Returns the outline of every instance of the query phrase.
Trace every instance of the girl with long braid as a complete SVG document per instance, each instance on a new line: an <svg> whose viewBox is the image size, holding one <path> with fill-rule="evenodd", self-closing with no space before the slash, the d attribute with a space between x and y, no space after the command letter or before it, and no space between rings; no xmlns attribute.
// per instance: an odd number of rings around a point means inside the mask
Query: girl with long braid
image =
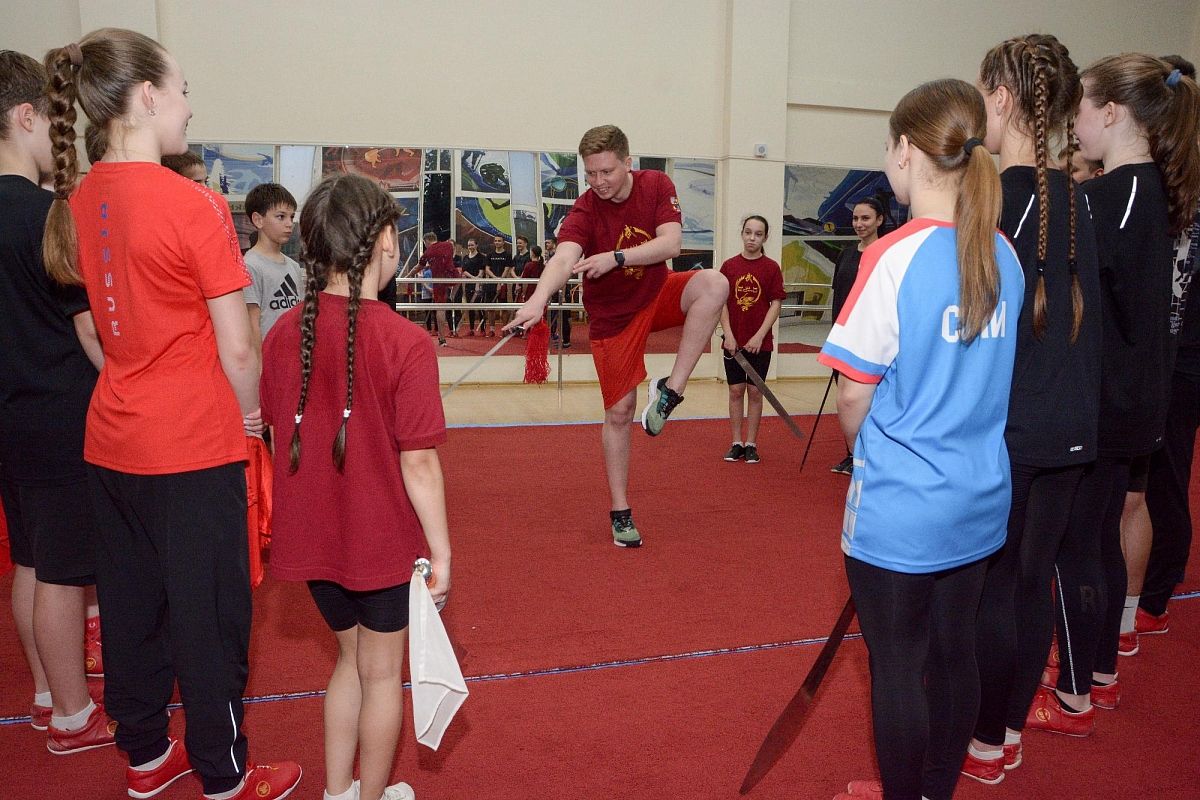
<svg viewBox="0 0 1200 800"><path fill-rule="evenodd" d="M1084 157L1103 161L1104 173L1083 186L1095 226L1100 272L1102 362L1097 459L1081 480L1057 562L1059 656L1063 664L1055 688L1038 690L1026 726L1074 736L1088 736L1094 727L1095 707L1115 708L1119 701L1116 661L1128 577L1121 547L1120 519L1133 464L1162 444L1174 352L1169 329L1175 237L1190 223L1200 195L1200 148L1196 147L1200 116L1200 88L1166 61L1145 54L1125 54L1103 58L1082 72L1083 91L1074 127Z"/></svg>
<svg viewBox="0 0 1200 800"><path fill-rule="evenodd" d="M298 764L255 765L248 762L241 693L246 686L251 613L246 521L246 434L261 431L257 391L258 364L241 289L249 283L228 206L214 193L160 165L162 155L186 152L187 84L176 60L154 40L129 30L102 29L47 54L55 196L47 219L43 252L48 274L62 284L85 284L104 359L88 411L84 444L91 503L99 536L95 564L99 599L104 612L105 707L117 724L116 745L128 755L127 783L130 797L149 798L194 768L211 800L270 799L288 796L302 778ZM75 103L104 131L108 149L76 188ZM167 706L177 681L186 714L186 745L168 736Z"/></svg>
<svg viewBox="0 0 1200 800"><path fill-rule="evenodd" d="M444 602L450 587L450 550L442 476L435 446L446 440L435 353L427 335L376 299L379 291L395 273L399 257L395 202L374 182L358 175L328 177L314 188L303 207L300 226L307 286L304 303L283 315L265 339L261 395L264 422L275 428L273 533L270 569L275 578L306 581L316 606L337 638L339 654L324 700L326 783L325 800L408 800L413 790L404 782L387 787L401 725L403 702L401 671L407 631L409 586L415 560L428 551L434 572L431 592L436 602ZM357 753L360 779L352 777Z"/></svg>
<svg viewBox="0 0 1200 800"><path fill-rule="evenodd" d="M977 653L981 682L980 714L962 774L992 785L1022 762L1020 736L1051 642L1053 627L1051 588L1055 557L1066 529L1072 499L1087 463L1095 460L1099 393L1100 320L1099 277L1094 234L1081 191L1054 163L1052 145L1065 140L1067 164L1072 158L1072 119L1082 92L1078 72L1065 47L1054 36L1035 34L1010 39L989 50L982 62L978 84L988 114L986 148L999 155L1003 204L999 227L1014 245L1026 276L1025 301L1017 325L1017 347L1006 432L1012 475L1012 502L1004 547L990 559L978 616Z"/></svg>

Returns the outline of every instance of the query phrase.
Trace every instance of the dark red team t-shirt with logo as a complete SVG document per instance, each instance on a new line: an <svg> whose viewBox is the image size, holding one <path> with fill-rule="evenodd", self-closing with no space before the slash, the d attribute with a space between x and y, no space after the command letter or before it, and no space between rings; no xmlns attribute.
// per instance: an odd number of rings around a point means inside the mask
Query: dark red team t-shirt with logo
<svg viewBox="0 0 1200 800"><path fill-rule="evenodd" d="M766 256L751 260L740 254L724 262L720 271L729 280L730 290L727 305L732 335L740 347L755 335L764 322L771 302L785 298L781 267L777 262ZM771 351L773 347L773 333L769 330L764 337L761 351Z"/></svg>
<svg viewBox="0 0 1200 800"><path fill-rule="evenodd" d="M637 170L632 172L633 186L629 197L621 203L599 199L590 188L578 199L563 222L558 235L559 242L574 242L582 248L585 257L609 251L626 250L652 240L659 225L682 221L675 185L668 176L658 171ZM595 340L618 335L638 313L654 301L666 280L667 271L665 261L653 265L617 267L597 279L584 278L583 302L589 318L589 335Z"/></svg>

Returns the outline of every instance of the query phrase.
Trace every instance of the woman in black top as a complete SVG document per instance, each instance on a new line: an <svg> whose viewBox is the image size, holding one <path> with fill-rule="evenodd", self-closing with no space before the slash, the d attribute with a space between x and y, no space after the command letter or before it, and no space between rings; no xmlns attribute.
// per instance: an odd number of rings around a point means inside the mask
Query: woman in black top
<svg viewBox="0 0 1200 800"><path fill-rule="evenodd" d="M852 211L852 226L860 241L854 246L845 247L840 254L834 270L832 281L831 322L836 322L855 282L863 250L878 239L879 233L884 221L884 212L882 203L874 197L867 197L856 202ZM852 473L853 455L847 450L845 458L831 468L831 472L847 475Z"/></svg>
<svg viewBox="0 0 1200 800"><path fill-rule="evenodd" d="M483 275L488 258L477 249L477 243L475 239L468 239L465 253L461 260L461 268L466 275L476 277ZM464 287L464 296L472 303L482 302L482 284L466 283ZM468 313L468 319L469 325L468 336L476 336L476 319L480 321L480 333L483 334L482 325L485 316L482 311L471 309Z"/></svg>
<svg viewBox="0 0 1200 800"><path fill-rule="evenodd" d="M977 651L981 682L980 714L962 774L985 783L997 783L1022 761L1020 736L1051 642L1054 619L1050 592L1056 554L1067 527L1072 498L1088 462L1095 460L1099 387L1100 323L1099 276L1094 234L1082 194L1063 171L1051 168L1051 138L1071 139L1071 120L1082 91L1077 70L1065 47L1052 36L1035 34L1011 39L992 48L982 60L979 83L988 115L987 148L999 155L1003 203L1000 227L1014 247L1025 273L1025 301L1020 315L1006 434L1012 473L1012 501L1005 547L990 559L978 618Z"/></svg>
<svg viewBox="0 0 1200 800"><path fill-rule="evenodd" d="M1086 736L1092 729L1095 705L1114 709L1119 701L1116 660L1127 579L1119 526L1132 459L1153 452L1162 442L1171 366L1168 318L1172 293L1172 240L1190 221L1200 194L1200 153L1196 146L1200 117L1200 88L1163 60L1139 53L1104 58L1082 73L1084 91L1075 125L1083 155L1103 161L1105 174L1086 183L1086 197L1095 224L1101 279L1102 361L1097 463L1082 478L1058 560L1058 589L1063 615L1059 627L1059 652L1063 667L1055 692L1039 692L1030 711L1029 725L1055 732Z"/></svg>

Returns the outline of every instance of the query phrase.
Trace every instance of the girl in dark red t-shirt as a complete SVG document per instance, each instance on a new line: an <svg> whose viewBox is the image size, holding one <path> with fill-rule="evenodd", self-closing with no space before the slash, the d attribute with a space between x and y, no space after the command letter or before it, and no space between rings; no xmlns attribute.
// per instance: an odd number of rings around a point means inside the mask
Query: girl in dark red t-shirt
<svg viewBox="0 0 1200 800"><path fill-rule="evenodd" d="M286 312L264 341L264 365L260 388L264 421L275 428L273 527L271 573L281 579L306 581L316 605L337 638L340 653L325 698L326 797L375 799L383 795L392 764L403 711L401 672L407 630L409 586L415 559L428 552L433 565L433 599L444 601L450 585L450 552L442 475L435 446L446 440L434 349L425 333L375 298L395 270L399 259L395 203L375 182L356 175L336 175L321 182L306 199L300 226L307 283L304 304ZM359 786L352 780L356 749L360 767ZM360 668L368 669L376 680L360 681Z"/></svg>

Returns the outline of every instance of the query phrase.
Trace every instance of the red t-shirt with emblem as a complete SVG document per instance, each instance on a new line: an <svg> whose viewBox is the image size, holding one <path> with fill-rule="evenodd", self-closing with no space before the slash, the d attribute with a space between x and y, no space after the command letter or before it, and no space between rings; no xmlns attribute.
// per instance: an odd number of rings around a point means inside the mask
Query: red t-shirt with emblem
<svg viewBox="0 0 1200 800"><path fill-rule="evenodd" d="M675 185L666 174L652 170L632 171L633 185L629 197L619 203L598 198L590 189L577 200L562 224L558 236L559 242L574 242L582 248L585 257L609 251L629 249L654 239L658 225L682 221ZM667 270L665 261L650 265L617 267L597 279L584 278L583 302L589 318L589 335L595 340L618 335L636 315L654 301L666 280Z"/></svg>
<svg viewBox="0 0 1200 800"><path fill-rule="evenodd" d="M729 280L730 290L727 306L732 334L740 347L755 335L764 322L771 302L785 299L786 295L783 284L782 272L778 263L765 255L755 259L747 259L740 254L722 263L721 272ZM773 347L773 334L769 329L763 340L761 351L771 351Z"/></svg>
<svg viewBox="0 0 1200 800"><path fill-rule="evenodd" d="M247 452L240 408L221 366L207 300L240 291L251 282L238 246L238 240L227 202L212 191L153 162L99 163L94 164L69 202L78 232L79 264L105 359L87 414L84 459L91 464L130 474L172 474L245 461Z"/></svg>
<svg viewBox="0 0 1200 800"><path fill-rule="evenodd" d="M435 242L427 247L423 255L419 260L421 266L429 266L433 278L453 278L459 276L459 270L454 264L454 243L448 240Z"/></svg>

